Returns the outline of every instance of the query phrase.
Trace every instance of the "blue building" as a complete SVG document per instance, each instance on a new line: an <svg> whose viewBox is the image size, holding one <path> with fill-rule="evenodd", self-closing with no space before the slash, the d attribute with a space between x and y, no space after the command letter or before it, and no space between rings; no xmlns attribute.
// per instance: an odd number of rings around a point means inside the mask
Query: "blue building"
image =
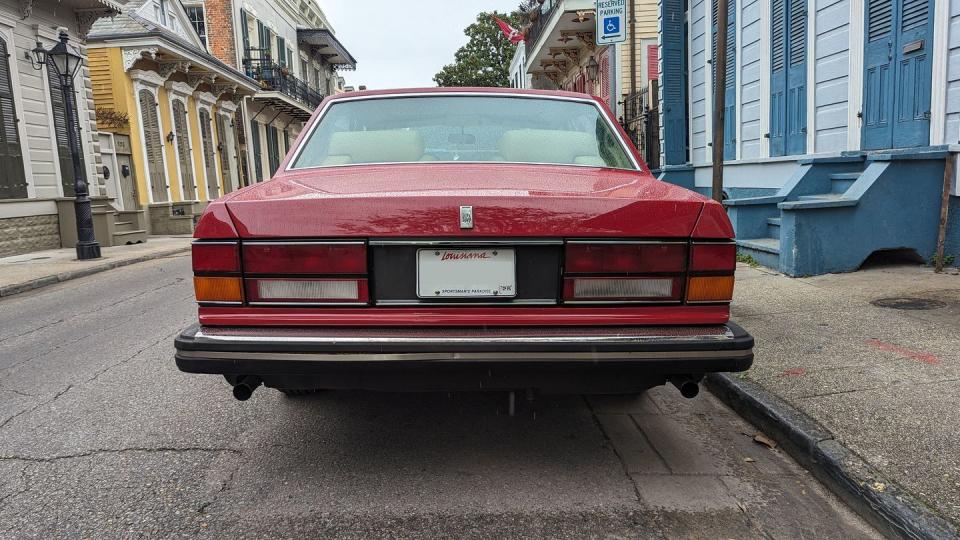
<svg viewBox="0 0 960 540"><path fill-rule="evenodd" d="M737 233L739 249L765 265L795 276L856 270L871 253L886 250L912 250L928 261L935 250L945 162L949 152L960 149L960 3L946 0L729 0L724 143L726 204ZM709 194L711 181L713 88L717 0L659 0L661 179ZM954 178L946 254L960 255L960 200Z"/></svg>

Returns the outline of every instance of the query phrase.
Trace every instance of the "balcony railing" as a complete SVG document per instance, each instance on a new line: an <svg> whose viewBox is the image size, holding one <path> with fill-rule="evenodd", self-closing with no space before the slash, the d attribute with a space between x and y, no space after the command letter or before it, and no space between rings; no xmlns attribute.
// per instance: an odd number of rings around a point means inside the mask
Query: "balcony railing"
<svg viewBox="0 0 960 540"><path fill-rule="evenodd" d="M309 87L307 83L292 75L288 68L275 63L268 55L260 55L261 49L247 50L247 55L243 62L246 75L260 82L265 89L280 92L312 109L316 108L324 97L321 93Z"/></svg>
<svg viewBox="0 0 960 540"><path fill-rule="evenodd" d="M563 3L563 0L547 0L540 5L538 18L532 22L525 40L525 47L527 58L531 56L535 46L555 10L559 9Z"/></svg>

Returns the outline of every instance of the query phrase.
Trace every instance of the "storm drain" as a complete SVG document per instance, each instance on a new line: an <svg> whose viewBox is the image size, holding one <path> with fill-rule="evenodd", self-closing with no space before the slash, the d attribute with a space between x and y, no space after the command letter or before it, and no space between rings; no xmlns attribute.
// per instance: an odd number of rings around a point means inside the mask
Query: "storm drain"
<svg viewBox="0 0 960 540"><path fill-rule="evenodd" d="M946 303L937 300L921 298L907 297L894 297L890 298L883 298L872 301L871 304L878 307L902 310L931 310L945 307Z"/></svg>

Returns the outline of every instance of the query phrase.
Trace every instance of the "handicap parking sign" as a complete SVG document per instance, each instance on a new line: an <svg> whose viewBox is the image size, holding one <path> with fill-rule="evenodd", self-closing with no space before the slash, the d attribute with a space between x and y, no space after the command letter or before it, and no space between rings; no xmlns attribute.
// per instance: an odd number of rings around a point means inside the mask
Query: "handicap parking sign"
<svg viewBox="0 0 960 540"><path fill-rule="evenodd" d="M627 9L627 0L596 0L596 41L598 45L602 45L622 42L626 39L625 24Z"/></svg>
<svg viewBox="0 0 960 540"><path fill-rule="evenodd" d="M603 21L603 27L605 35L614 35L620 33L620 17L606 17Z"/></svg>

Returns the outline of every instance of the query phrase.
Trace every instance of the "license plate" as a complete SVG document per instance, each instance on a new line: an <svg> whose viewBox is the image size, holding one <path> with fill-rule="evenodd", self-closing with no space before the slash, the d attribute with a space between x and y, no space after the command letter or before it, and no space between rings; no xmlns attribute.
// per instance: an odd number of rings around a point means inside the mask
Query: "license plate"
<svg viewBox="0 0 960 540"><path fill-rule="evenodd" d="M516 292L515 256L514 249L418 249L417 266L417 293L420 298L514 297Z"/></svg>

